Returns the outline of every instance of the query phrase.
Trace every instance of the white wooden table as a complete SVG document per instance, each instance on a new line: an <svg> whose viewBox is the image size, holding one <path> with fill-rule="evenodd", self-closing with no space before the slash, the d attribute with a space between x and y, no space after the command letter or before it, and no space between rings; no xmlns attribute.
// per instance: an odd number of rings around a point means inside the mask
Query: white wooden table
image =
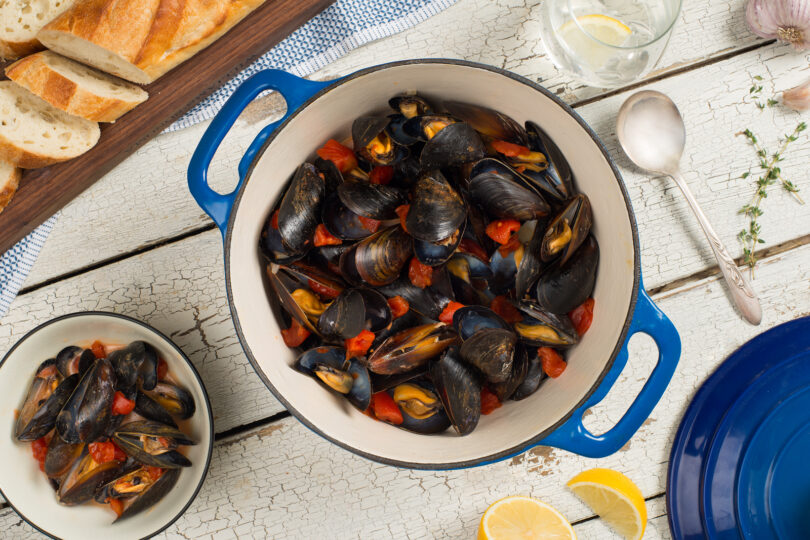
<svg viewBox="0 0 810 540"><path fill-rule="evenodd" d="M185 172L190 155L208 124L157 137L65 209L18 299L0 322L0 354L28 330L57 315L82 310L108 310L140 318L173 338L199 368L210 395L218 434L209 476L195 503L164 536L195 538L269 537L312 538L378 538L474 537L479 518L489 503L509 494L527 493L552 503L570 519L580 538L610 538L612 533L564 487L566 481L581 470L597 466L615 468L632 477L647 499L649 519L646 538L669 538L665 509L666 471L672 439L684 409L701 382L732 351L766 328L810 313L810 210L775 187L764 204L762 259L754 284L762 299L764 319L760 328L746 325L731 307L711 254L685 203L668 180L641 175L618 150L614 132L615 112L631 90L607 92L580 86L556 71L544 54L538 35L539 0L460 0L455 6L407 32L361 48L315 75L315 79L330 79L379 62L418 57L455 57L496 65L541 82L571 104L597 131L622 170L639 223L645 286L680 331L684 354L669 388L645 425L621 451L605 459L588 459L550 448L537 448L505 462L469 470L445 472L408 471L372 463L329 444L289 416L253 372L238 343L226 303L221 238L187 192ZM753 183L739 175L755 164L754 152L738 132L750 126L771 147L801 119L779 106L761 111L746 97L753 76L761 74L767 98L810 77L808 58L785 47L753 37L743 19L744 0L688 0L658 70L639 86L669 93L685 116L688 132L684 174L710 219L735 255L742 252L734 237L747 223L736 211L753 196ZM246 111L220 150L210 174L224 191L234 184L237 161L257 131L280 114L282 105L272 96L257 101ZM608 398L588 415L589 429L607 428L620 417L652 368L655 347L644 336L633 339L629 365ZM806 164L810 158L810 140L806 135L790 149L781 170L810 193ZM5 505L0 505L0 529L3 537L34 537L38 534Z"/></svg>

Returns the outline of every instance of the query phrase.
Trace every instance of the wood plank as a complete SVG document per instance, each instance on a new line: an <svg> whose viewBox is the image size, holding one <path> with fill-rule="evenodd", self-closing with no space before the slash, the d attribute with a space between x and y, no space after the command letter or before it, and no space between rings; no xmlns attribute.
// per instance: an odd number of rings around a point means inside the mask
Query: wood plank
<svg viewBox="0 0 810 540"><path fill-rule="evenodd" d="M725 300L725 287L713 277L657 296L657 302L679 328L683 342L683 357L668 391L638 434L618 454L595 461L555 449L537 448L507 461L480 468L448 472L410 471L376 464L334 447L291 418L221 441L216 446L210 475L197 500L166 537L284 536L289 537L471 537L487 504L509 494L526 493L551 502L573 522L591 517L590 511L563 487L566 481L580 471L596 466L617 469L634 479L646 497L658 496L665 490L665 475L672 438L686 404L706 376L731 352L758 333L777 324L810 313L810 244L764 261L760 270L761 294L766 315L762 327L751 327L727 310L717 308ZM133 278L112 266L103 273L92 272L49 289L42 300L28 310L34 317L50 318L48 301L63 309L59 299L69 295L75 302L93 304L93 294L108 296L117 304L109 307L126 313L125 299L143 295L144 316L165 331L183 327L172 314L164 320L154 315L148 287L128 284ZM631 359L615 389L585 419L595 433L617 421L627 404L627 396L639 390L650 370L655 350L648 340L637 339L631 348ZM169 278L155 278L154 271L172 257L180 270L195 262L193 253L208 257L202 244L190 248L186 259L173 255L177 245L160 248L168 254L160 264L147 256L136 266L148 281L152 279L165 288ZM0 526L25 538L32 530L6 511L0 513ZM206 272L176 270L168 273L178 284L182 277L208 283ZM189 332L189 342L180 342L186 350L203 349L199 332ZM216 361L241 368L226 376L234 377L242 372L239 356ZM210 390L218 385L203 362L203 377ZM243 394L248 385L234 378L226 383ZM82 300L70 283L79 284L92 300ZM195 301L217 300L219 293L208 292ZM180 305L187 293L180 289L172 302ZM664 520L657 520L654 529L659 532L665 529ZM153 307L157 313L166 306L160 302ZM202 326L211 342L210 326ZM597 529L590 537L600 537ZM199 362L200 352L192 356ZM217 418L218 429L224 420Z"/></svg>
<svg viewBox="0 0 810 540"><path fill-rule="evenodd" d="M264 3L213 44L145 88L150 93L150 99L115 123L102 125L101 138L95 147L80 157L47 168L25 171L20 189L14 200L0 215L0 252L4 252L112 169L186 112L313 16L335 0L273 0Z"/></svg>

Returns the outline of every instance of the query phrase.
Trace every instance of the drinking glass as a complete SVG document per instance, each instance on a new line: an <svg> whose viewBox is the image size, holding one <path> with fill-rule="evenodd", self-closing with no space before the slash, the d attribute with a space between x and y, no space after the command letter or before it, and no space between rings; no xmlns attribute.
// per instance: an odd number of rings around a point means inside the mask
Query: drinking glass
<svg viewBox="0 0 810 540"><path fill-rule="evenodd" d="M681 0L545 0L541 5L541 37L548 54L557 67L590 86L613 88L636 81L648 73L660 59L681 9Z"/></svg>

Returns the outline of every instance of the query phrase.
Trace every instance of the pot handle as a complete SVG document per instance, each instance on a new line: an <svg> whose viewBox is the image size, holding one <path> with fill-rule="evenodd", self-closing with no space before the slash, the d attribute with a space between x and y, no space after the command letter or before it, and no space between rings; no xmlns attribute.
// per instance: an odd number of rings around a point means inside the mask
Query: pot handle
<svg viewBox="0 0 810 540"><path fill-rule="evenodd" d="M189 189L198 204L212 219L224 235L235 198L246 178L249 167L269 136L292 114L310 98L324 88L334 83L334 81L322 82L311 81L297 77L281 70L270 69L261 71L252 76L238 87L214 118L201 139L191 159L187 173ZM219 194L208 186L207 175L211 160L222 141L246 106L265 90L277 90L286 101L287 111L281 119L263 128L250 145L241 160L238 168L239 178L236 188L229 194Z"/></svg>
<svg viewBox="0 0 810 540"><path fill-rule="evenodd" d="M668 386L681 354L681 341L675 326L655 304L640 285L636 307L626 340L614 363L595 392L574 413L567 421L538 444L556 447L587 457L598 458L613 454L626 444L649 416ZM631 336L639 332L647 334L655 341L659 352L658 362L644 386L624 415L613 428L600 435L595 435L586 429L582 421L583 413L603 399L619 377L628 359L628 344Z"/></svg>

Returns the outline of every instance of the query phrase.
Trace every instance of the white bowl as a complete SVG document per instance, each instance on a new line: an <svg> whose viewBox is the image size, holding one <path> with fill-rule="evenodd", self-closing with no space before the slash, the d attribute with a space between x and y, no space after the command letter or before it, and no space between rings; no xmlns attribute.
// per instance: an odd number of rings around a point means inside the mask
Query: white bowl
<svg viewBox="0 0 810 540"><path fill-rule="evenodd" d="M199 374L180 349L162 334L141 322L118 314L98 312L85 312L61 316L35 328L14 345L0 363L0 434L0 456L0 491L6 500L25 521L45 534L63 539L113 538L117 540L146 538L164 530L180 517L193 500L201 487L207 472L213 448L213 422L210 404ZM187 448L187 455L193 466L183 469L175 486L160 502L139 514L113 524L114 514L109 508L91 503L70 507L58 504L53 488L33 457L30 443L18 443L13 436L15 413L21 406L37 367L44 360L54 357L62 348L74 344L85 346L98 339L104 342L126 344L140 339L151 344L168 364L170 372L195 400L196 412L188 422L187 433L199 444Z"/></svg>

